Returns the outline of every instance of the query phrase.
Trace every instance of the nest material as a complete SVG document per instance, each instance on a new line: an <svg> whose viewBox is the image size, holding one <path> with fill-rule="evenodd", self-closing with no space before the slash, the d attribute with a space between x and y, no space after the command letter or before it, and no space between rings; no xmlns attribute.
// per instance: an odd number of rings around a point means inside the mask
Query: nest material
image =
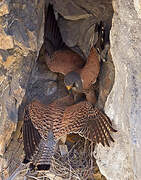
<svg viewBox="0 0 141 180"><path fill-rule="evenodd" d="M10 160L8 164L9 172L12 175L6 180L15 180L19 179L28 180L35 180L33 179L40 180L92 180L105 180L104 176L101 175L98 168L96 164L96 162L92 154L94 149L94 145L92 144L87 140L86 140L75 134L73 134L68 136L66 143L68 148L68 152L66 155L62 156L60 151L59 148L56 148L55 153L53 157L50 171L40 171L30 172L29 167L28 165L23 166L22 163L19 167L20 161L15 164L15 160L16 160L18 155L20 157L23 148L21 136L20 137L20 141L16 141L16 146L19 148L15 148L15 139L11 144L9 149L10 151ZM11 151L13 155L11 157ZM17 146L18 144L17 143L19 143L19 147ZM8 155L7 158L8 160Z"/></svg>
<svg viewBox="0 0 141 180"><path fill-rule="evenodd" d="M57 148L53 157L52 163L50 171L44 172L40 172L36 174L32 173L27 173L27 177L31 177L40 180L45 178L49 180L57 179L59 180L63 179L64 180L94 180L94 172L97 167L95 160L92 154L93 153L94 145L92 144L88 141L76 135L72 135L72 137L77 141L69 141L68 139L66 143L68 148L68 152L66 155L62 156L60 151L59 148Z"/></svg>
<svg viewBox="0 0 141 180"><path fill-rule="evenodd" d="M62 179L89 179L87 178L93 176L94 172L94 167L95 161L92 154L93 150L92 145L87 141L83 139L85 138L80 138L77 142L73 143L67 142L68 146L68 154L64 156L61 156L60 152L57 150L53 158L53 162L52 164L51 171L58 176L62 177Z"/></svg>

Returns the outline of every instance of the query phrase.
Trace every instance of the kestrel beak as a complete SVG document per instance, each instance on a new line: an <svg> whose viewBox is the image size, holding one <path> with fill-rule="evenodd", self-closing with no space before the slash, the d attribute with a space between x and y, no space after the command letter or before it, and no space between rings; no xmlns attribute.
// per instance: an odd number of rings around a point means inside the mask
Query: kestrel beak
<svg viewBox="0 0 141 180"><path fill-rule="evenodd" d="M66 87L68 90L68 91L73 87L69 86L66 86Z"/></svg>

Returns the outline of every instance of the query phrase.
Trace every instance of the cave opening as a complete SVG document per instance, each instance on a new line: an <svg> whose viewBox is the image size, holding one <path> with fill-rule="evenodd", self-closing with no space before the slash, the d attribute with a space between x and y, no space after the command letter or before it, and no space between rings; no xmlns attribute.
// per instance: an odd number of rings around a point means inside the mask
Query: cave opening
<svg viewBox="0 0 141 180"><path fill-rule="evenodd" d="M88 1L80 0L78 1L72 0L64 2L61 0L53 0L52 3L53 4L58 24L63 40L69 48L78 53L85 61L88 56L89 52L94 39L94 25L102 21L107 24L110 31L112 24L112 18L113 14L112 1L106 0L107 1L102 0L98 1L94 0L86 0ZM73 174L75 178L86 179L104 180L106 179L100 172L94 158L92 163L90 160L92 155L91 152L91 148L93 148L89 142L84 141L84 139L74 134L72 134L67 137L67 144L71 150L70 156L74 159L73 163L71 162L72 167L68 163L65 168L61 162L65 163L70 161L70 159L62 157L58 155L58 151L56 151L56 161L54 161L54 171L59 178L61 175L60 170L62 169L66 173L62 179L68 178ZM32 72L29 83L29 87L27 88L25 104L31 101L32 99L37 98L44 103L47 104L51 102L57 98L64 96L67 92L63 80L63 76L57 73L51 72L47 66L45 60L45 42L40 51L39 55ZM97 106L103 110L106 99L112 88L114 81L114 67L109 49L108 53L108 57L107 61L101 63L100 71L98 79L98 93ZM84 158L84 154L82 155L82 148L88 153L87 159ZM14 139L10 144L9 147L10 150L16 146L11 143L13 142L15 143ZM13 163L10 164L11 168L9 174L11 174L13 170ZM78 172L85 169L87 170L77 174L74 173L76 169ZM48 103L44 97L48 97ZM76 168L74 171L70 170L71 168ZM21 132L17 127L18 133L22 133ZM20 148L20 152L22 152L23 148ZM16 154L13 159L18 157ZM87 171L90 167L91 172ZM91 162L87 164L86 160ZM79 162L80 168L77 167ZM91 169L91 164L94 169ZM89 173L94 176L89 176ZM18 142L21 143L22 139ZM8 154L6 154L8 160ZM19 163L19 157L17 162ZM59 168L59 163L61 165ZM42 175L47 175L43 173ZM80 173L82 175L79 177ZM8 151L5 152L8 153Z"/></svg>

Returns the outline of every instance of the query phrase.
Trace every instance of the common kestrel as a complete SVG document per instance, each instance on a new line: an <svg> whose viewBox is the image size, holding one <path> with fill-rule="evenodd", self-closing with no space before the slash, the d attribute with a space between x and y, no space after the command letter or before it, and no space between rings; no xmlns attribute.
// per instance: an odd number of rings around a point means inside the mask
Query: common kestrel
<svg viewBox="0 0 141 180"><path fill-rule="evenodd" d="M95 143L100 143L104 146L110 146L108 141L114 141L109 132L117 132L112 126L112 124L110 120L103 112L98 109L94 107L90 103L86 101L82 101L74 105L74 99L70 96L65 97L61 98L48 105L45 105L36 100L33 101L25 107L24 116L23 134L24 142L25 159L24 162L28 162L29 161L40 170L40 169L44 169L48 170L51 164L51 160L54 153L54 149L56 144L61 137L68 134L72 133L76 133Z"/></svg>
<svg viewBox="0 0 141 180"><path fill-rule="evenodd" d="M95 104L96 99L95 92L93 86L97 79L100 69L99 55L96 49L97 48L92 47L90 51L89 55L86 61L77 53L73 51L68 47L65 44L62 39L60 31L55 18L53 7L50 3L46 14L45 23L45 48L46 50L45 61L51 71L63 74L65 76L64 81L65 84L68 89L72 88L73 91L75 91L74 95L81 93L85 93L87 100L92 103ZM102 23L101 22L99 26L97 23L95 27L96 35L98 32L99 36L99 37L95 46L100 49L102 48L98 46L101 46L102 31L103 31Z"/></svg>

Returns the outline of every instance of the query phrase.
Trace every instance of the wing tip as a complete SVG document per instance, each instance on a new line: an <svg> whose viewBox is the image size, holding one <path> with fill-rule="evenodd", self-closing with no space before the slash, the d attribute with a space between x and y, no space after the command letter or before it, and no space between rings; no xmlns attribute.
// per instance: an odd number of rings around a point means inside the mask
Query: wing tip
<svg viewBox="0 0 141 180"><path fill-rule="evenodd" d="M115 133L119 131L115 129L112 127L112 122L108 116L102 111L96 108L96 115L94 119L95 123L92 125L96 126L93 128L96 134L96 138L95 138L97 143L101 143L104 147L106 144L109 148L110 146L109 142L111 142L109 141L115 142L111 135L111 132L114 132Z"/></svg>

